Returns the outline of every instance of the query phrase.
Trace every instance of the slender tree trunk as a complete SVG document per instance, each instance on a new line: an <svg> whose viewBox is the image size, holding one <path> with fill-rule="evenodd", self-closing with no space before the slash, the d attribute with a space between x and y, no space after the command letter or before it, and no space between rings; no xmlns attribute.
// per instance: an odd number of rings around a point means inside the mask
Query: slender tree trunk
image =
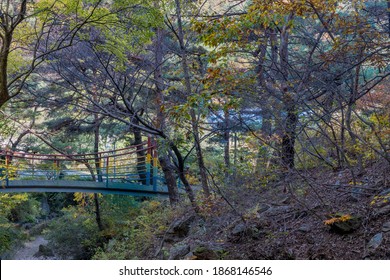
<svg viewBox="0 0 390 280"><path fill-rule="evenodd" d="M289 78L289 73L288 69L289 65L289 51L288 53L289 37L288 27L287 25L282 28L280 36L280 48L279 52L280 60L280 77L283 93L283 103L286 114L285 122L285 126L283 131L282 142L282 156L281 154L282 161L285 167L290 168L296 167L294 163L295 153L296 128L298 120L298 116L295 97L288 84Z"/></svg>
<svg viewBox="0 0 390 280"><path fill-rule="evenodd" d="M265 87L264 69L264 63L267 51L267 43L261 43L259 46L258 52L256 52L258 60L256 69L257 75L257 82L260 90L259 94L260 100L262 103L262 110L261 114L262 120L261 132L266 136L270 136L272 132L272 124L271 120L272 116L270 109L269 99L270 99L269 95L265 94L266 85ZM272 47L275 42L271 38L271 61L274 65L274 60L277 60L274 54L273 47ZM266 35L271 37L269 30Z"/></svg>
<svg viewBox="0 0 390 280"><path fill-rule="evenodd" d="M94 117L94 145L95 165L98 182L103 182L103 178L101 168L101 164L99 154L99 142L100 130L101 120L99 120L99 116L95 112ZM102 231L104 230L104 226L102 222L101 215L100 207L99 198L97 193L94 193L95 215L96 220L99 230Z"/></svg>
<svg viewBox="0 0 390 280"><path fill-rule="evenodd" d="M182 156L180 152L176 146L171 141L170 146L172 150L175 154L178 161L177 163L178 165L179 177L181 181L182 181L185 188L185 190L193 208L196 213L200 212L199 206L197 204L195 200L195 196L191 187L186 177L184 167L184 161Z"/></svg>
<svg viewBox="0 0 390 280"><path fill-rule="evenodd" d="M7 30L5 31L1 39L0 62L0 108L9 100L10 96L9 97L8 84L7 70L8 66L8 59L10 50L10 46L12 41L12 33L11 33Z"/></svg>
<svg viewBox="0 0 390 280"><path fill-rule="evenodd" d="M234 132L232 140L233 142L233 160L232 177L232 178L235 183L237 176L237 162L238 152L237 143L238 139L237 132Z"/></svg>
<svg viewBox="0 0 390 280"><path fill-rule="evenodd" d="M225 178L228 182L230 178L230 168L231 164L230 159L230 117L229 110L225 108L224 113L224 131L223 135L224 143L224 156L225 170L226 168L225 174Z"/></svg>
<svg viewBox="0 0 390 280"><path fill-rule="evenodd" d="M161 155L163 156L159 156L159 160L166 182L168 189L170 202L171 206L175 206L179 201L179 194L176 181L176 178L173 171L174 168L168 156L166 155Z"/></svg>
<svg viewBox="0 0 390 280"><path fill-rule="evenodd" d="M264 108L263 108L261 116L262 118L262 123L261 130L264 136L271 136L272 134L272 115L269 109L268 98L265 102Z"/></svg>
<svg viewBox="0 0 390 280"><path fill-rule="evenodd" d="M162 131L165 127L165 120L166 116L162 109L164 104L164 97L163 93L164 89L164 83L161 70L163 62L163 40L164 36L162 28L157 28L156 32L155 45L155 68L154 75L156 95L157 114L156 121L156 127ZM180 199L176 179L175 172L175 168L166 152L162 152L165 154L159 154L159 160L166 182L169 194L170 203L172 207L177 204Z"/></svg>
<svg viewBox="0 0 390 280"><path fill-rule="evenodd" d="M203 154L202 149L200 143L198 120L196 119L194 110L191 110L191 115L193 134L195 142L194 143L196 151L199 169L201 180L202 187L204 194L206 197L210 196L210 192L207 177L207 171L205 166Z"/></svg>
<svg viewBox="0 0 390 280"><path fill-rule="evenodd" d="M198 120L196 114L195 109L191 108L190 111L191 122L195 148L196 152L199 169L201 180L202 188L205 196L208 197L210 193L209 187L207 179L207 171L205 167L203 155L202 150L200 143L200 137ZM184 40L184 34L182 21L180 0L175 0L176 7L176 11L178 27L178 38L180 46L181 52L181 59L182 67L184 75L184 79L186 91L188 96L192 95L191 83L190 78L188 63L188 59L187 52Z"/></svg>
<svg viewBox="0 0 390 280"><path fill-rule="evenodd" d="M357 138L354 132L353 133L352 122L352 117L353 107L356 103L358 97L359 89L359 82L361 65L356 66L355 75L351 95L348 103L346 115L346 127L348 132L350 136L353 147L355 147L357 143ZM360 170L361 171L363 167L363 161L361 153L357 153L353 152L353 157L357 158L359 171ZM358 59L360 60L362 56L362 49L361 51Z"/></svg>
<svg viewBox="0 0 390 280"><path fill-rule="evenodd" d="M10 99L10 95L8 87L8 61L10 52L10 48L12 43L13 37L13 33L16 27L24 20L26 16L27 6L27 0L23 0L18 3L13 3L11 6L10 3L5 4L2 0L2 5L0 15L0 22L1 26L0 33L0 46L1 44L0 53L0 108ZM14 11L18 12L14 16Z"/></svg>
<svg viewBox="0 0 390 280"><path fill-rule="evenodd" d="M282 161L285 166L289 168L294 168L295 148L294 149L296 137L296 129L298 118L296 110L295 101L291 100L292 101L285 101L287 115L285 123L285 127L284 134L282 138Z"/></svg>
<svg viewBox="0 0 390 280"><path fill-rule="evenodd" d="M341 115L341 119L340 138L340 142L341 162L341 166L339 167L343 168L345 167L346 159L345 153L346 149L345 148L345 115L344 108L342 102L342 100L340 100Z"/></svg>
<svg viewBox="0 0 390 280"><path fill-rule="evenodd" d="M387 8L388 24L388 32L390 38L390 0L387 0Z"/></svg>

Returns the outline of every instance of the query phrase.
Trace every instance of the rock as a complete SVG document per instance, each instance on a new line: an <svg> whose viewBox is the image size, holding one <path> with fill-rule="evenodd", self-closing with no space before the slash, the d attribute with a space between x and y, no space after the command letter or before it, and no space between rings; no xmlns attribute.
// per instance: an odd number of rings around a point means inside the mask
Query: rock
<svg viewBox="0 0 390 280"><path fill-rule="evenodd" d="M249 230L248 226L244 223L243 222L238 224L231 230L231 231L228 237L228 240L231 242L238 242L245 236L246 236Z"/></svg>
<svg viewBox="0 0 390 280"><path fill-rule="evenodd" d="M351 218L345 221L337 221L330 225L332 231L333 231L340 234L347 234L352 232L358 229L361 225L361 219L358 217L351 217Z"/></svg>
<svg viewBox="0 0 390 280"><path fill-rule="evenodd" d="M359 200L363 198L363 190L362 188L358 188L354 187L351 192L351 197L352 201L358 202Z"/></svg>
<svg viewBox="0 0 390 280"><path fill-rule="evenodd" d="M270 205L266 204L261 204L263 205L260 205L258 210L257 211L258 214L260 214L266 211L270 208Z"/></svg>
<svg viewBox="0 0 390 280"><path fill-rule="evenodd" d="M390 221L385 223L384 223L382 227L382 231L385 232L390 232Z"/></svg>
<svg viewBox="0 0 390 280"><path fill-rule="evenodd" d="M310 232L312 229L310 225L308 224L304 224L300 226L297 230L304 233Z"/></svg>
<svg viewBox="0 0 390 280"><path fill-rule="evenodd" d="M386 215L390 213L390 205L387 205L385 206L375 210L374 214L377 216Z"/></svg>
<svg viewBox="0 0 390 280"><path fill-rule="evenodd" d="M382 232L373 236L367 245L367 249L370 251L373 251L377 249L381 244L383 240L383 234Z"/></svg>
<svg viewBox="0 0 390 280"><path fill-rule="evenodd" d="M171 247L170 251L169 260L178 260L184 258L190 251L190 247L188 244L184 243L178 243Z"/></svg>
<svg viewBox="0 0 390 280"><path fill-rule="evenodd" d="M33 255L36 257L53 257L54 255L53 251L47 246L42 244L40 245L39 246L39 251L35 254Z"/></svg>
<svg viewBox="0 0 390 280"><path fill-rule="evenodd" d="M291 200L291 197L290 196L286 196L280 200L280 203L283 204L290 204Z"/></svg>
<svg viewBox="0 0 390 280"><path fill-rule="evenodd" d="M236 225L233 229L231 233L231 234L235 236L239 236L244 235L247 231L247 225L244 223L240 223Z"/></svg>
<svg viewBox="0 0 390 280"><path fill-rule="evenodd" d="M276 216L280 215L285 214L291 211L292 209L291 207L286 205L287 206L277 206L271 207L264 212L263 214L267 215L268 216Z"/></svg>
<svg viewBox="0 0 390 280"><path fill-rule="evenodd" d="M23 226L22 227L26 230L29 230L36 224L32 223L25 223L21 225Z"/></svg>
<svg viewBox="0 0 390 280"><path fill-rule="evenodd" d="M196 216L192 215L183 218L177 221L176 222L172 227L171 231L168 233L176 235L179 237L185 237L187 236L189 232L191 227L191 223L194 221L195 217Z"/></svg>
<svg viewBox="0 0 390 280"><path fill-rule="evenodd" d="M255 239L255 240L259 239L267 233L263 230L266 224L265 221L263 221L259 220L249 225L243 222L238 224L233 228L228 237L228 241L231 242L239 242L245 239L244 238L244 237L248 239Z"/></svg>
<svg viewBox="0 0 390 280"><path fill-rule="evenodd" d="M193 255L196 259L201 260L217 260L222 259L227 255L226 251L219 247L215 247L206 245L200 245L193 250Z"/></svg>

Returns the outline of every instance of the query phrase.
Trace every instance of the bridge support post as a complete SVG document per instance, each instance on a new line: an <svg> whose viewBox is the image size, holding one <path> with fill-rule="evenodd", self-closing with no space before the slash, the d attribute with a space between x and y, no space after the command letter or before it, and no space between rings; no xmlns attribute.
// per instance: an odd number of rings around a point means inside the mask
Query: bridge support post
<svg viewBox="0 0 390 280"><path fill-rule="evenodd" d="M151 138L149 135L147 145L148 145L147 149L146 162L145 166L146 168L146 185L151 185L151 169L152 151Z"/></svg>
<svg viewBox="0 0 390 280"><path fill-rule="evenodd" d="M6 171L6 181L5 179L6 183L6 187L9 187L9 167L10 159L10 155L8 155L8 151L6 151L5 161Z"/></svg>
<svg viewBox="0 0 390 280"><path fill-rule="evenodd" d="M105 168L106 172L106 188L108 188L109 180L109 155L107 155L106 162L106 170Z"/></svg>
<svg viewBox="0 0 390 280"><path fill-rule="evenodd" d="M53 178L54 176L53 180L57 180L59 179L59 175L60 163L56 156L54 156L53 165Z"/></svg>
<svg viewBox="0 0 390 280"><path fill-rule="evenodd" d="M157 159L158 159L157 155L157 151L155 148L153 151L153 191L157 191L158 175Z"/></svg>

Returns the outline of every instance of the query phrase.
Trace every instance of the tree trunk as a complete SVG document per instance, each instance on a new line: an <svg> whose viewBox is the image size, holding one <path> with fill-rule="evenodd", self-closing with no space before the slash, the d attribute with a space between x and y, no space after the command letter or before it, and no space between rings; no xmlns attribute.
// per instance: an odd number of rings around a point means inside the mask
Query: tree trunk
<svg viewBox="0 0 390 280"><path fill-rule="evenodd" d="M388 28L389 38L390 36L390 0L387 0L387 8L388 24Z"/></svg>
<svg viewBox="0 0 390 280"><path fill-rule="evenodd" d="M262 104L262 108L261 113L262 121L261 132L266 136L270 136L272 133L272 124L271 120L272 116L270 111L269 96L264 93L266 88L265 84L264 71L264 62L266 57L267 51L267 43L261 43L258 48L258 52L256 52L257 58L257 65L256 70L257 78L257 82L259 89L259 100ZM276 58L274 50L274 43L275 45L274 38L270 33L270 31L267 31L267 36L269 36L271 43L271 62L274 64L277 59Z"/></svg>
<svg viewBox="0 0 390 280"><path fill-rule="evenodd" d="M175 206L179 201L179 194L177 185L176 178L173 171L174 167L171 162L168 156L164 155L159 157L159 161L165 178L168 189L170 202L171 206Z"/></svg>
<svg viewBox="0 0 390 280"><path fill-rule="evenodd" d="M197 158L199 169L201 180L202 187L204 194L206 197L210 196L210 192L207 179L207 171L204 162L203 154L202 149L200 143L199 130L198 126L198 122L195 117L195 113L194 110L191 110L192 127L193 131L195 149L196 149Z"/></svg>
<svg viewBox="0 0 390 280"><path fill-rule="evenodd" d="M230 177L230 169L231 165L230 158L230 117L229 110L225 108L224 113L224 130L223 134L224 146L224 155L225 173L225 178L227 182L229 181Z"/></svg>
<svg viewBox="0 0 390 280"><path fill-rule="evenodd" d="M295 152L296 128L298 120L298 116L295 97L288 84L289 78L289 51L288 47L289 43L289 35L288 28L290 28L286 25L281 29L280 40L280 48L279 52L280 62L280 74L279 78L281 82L282 88L283 103L286 115L282 138L282 154L281 156L284 167L291 169L295 167L294 160L295 156Z"/></svg>
<svg viewBox="0 0 390 280"><path fill-rule="evenodd" d="M194 139L194 144L196 152L199 169L201 180L202 188L205 196L208 197L210 193L209 187L207 179L207 171L205 167L203 155L202 150L200 143L200 137L198 121L195 110L192 108L190 111L192 130L193 135ZM188 96L192 95L191 83L190 78L188 63L188 59L186 47L184 41L184 35L182 21L180 0L175 0L176 7L176 11L178 27L178 38L180 46L181 52L181 62L184 75L185 88Z"/></svg>
<svg viewBox="0 0 390 280"><path fill-rule="evenodd" d="M182 181L185 188L185 190L193 208L196 213L200 212L199 206L197 204L195 200L195 196L191 187L191 186L186 178L184 167L184 161L182 156L180 152L176 146L171 141L170 146L172 150L175 154L178 161L177 163L178 165L179 177L181 181Z"/></svg>
<svg viewBox="0 0 390 280"><path fill-rule="evenodd" d="M230 167L230 115L228 110L227 108L224 112L224 131L223 135L224 141L224 156L225 168L228 170Z"/></svg>
<svg viewBox="0 0 390 280"><path fill-rule="evenodd" d="M165 119L166 117L163 111L164 99L163 90L164 92L164 81L163 81L161 68L163 63L163 40L164 36L162 28L157 28L155 42L155 66L154 76L155 84L157 112L156 117L156 127L162 131L165 127ZM172 206L176 205L180 199L176 179L175 172L175 168L170 159L166 153L159 156L159 161L164 175L168 190L171 207Z"/></svg>
<svg viewBox="0 0 390 280"><path fill-rule="evenodd" d="M357 137L353 131L352 124L352 114L354 105L355 105L358 98L359 92L359 81L360 75L361 65L357 65L354 75L353 85L351 95L348 103L346 115L346 127L350 136L353 148L352 147L353 150L357 143ZM361 153L353 151L353 152L352 156L357 159L359 172L363 169L363 159ZM359 54L359 58L358 59L360 60L363 54L363 50L361 50Z"/></svg>
<svg viewBox="0 0 390 280"><path fill-rule="evenodd" d="M16 27L26 18L27 4L27 0L23 0L18 3L14 3L10 5L10 3L4 4L2 0L2 5L0 13L0 22L1 26L0 33L0 43L1 47L0 52L0 108L11 98L8 87L8 61L10 52L10 48L12 43L13 37L13 33ZM14 15L14 11L18 11L18 13ZM16 4L18 6L16 9Z"/></svg>
<svg viewBox="0 0 390 280"><path fill-rule="evenodd" d="M261 115L262 119L261 132L262 132L264 136L271 136L272 134L272 115L269 109L269 107L267 103L268 99L266 101Z"/></svg>
<svg viewBox="0 0 390 280"><path fill-rule="evenodd" d="M94 145L95 165L97 177L98 182L103 182L103 178L100 164L99 149L99 142L100 130L101 120L99 120L99 118L98 114L94 114ZM94 193L95 215L96 220L99 230L103 232L104 228L101 217L100 205L98 195L97 193Z"/></svg>
<svg viewBox="0 0 390 280"><path fill-rule="evenodd" d="M8 77L7 73L8 63L8 59L10 50L10 46L12 41L12 34L7 30L3 35L1 39L0 61L0 108L9 100L10 96L9 97L8 84Z"/></svg>
<svg viewBox="0 0 390 280"><path fill-rule="evenodd" d="M287 116L285 122L284 134L282 138L282 161L285 167L291 168L295 167L294 161L295 155L295 151L296 129L298 119L295 102L291 97L288 98L291 100L285 100L285 105ZM288 97L288 93L287 94Z"/></svg>

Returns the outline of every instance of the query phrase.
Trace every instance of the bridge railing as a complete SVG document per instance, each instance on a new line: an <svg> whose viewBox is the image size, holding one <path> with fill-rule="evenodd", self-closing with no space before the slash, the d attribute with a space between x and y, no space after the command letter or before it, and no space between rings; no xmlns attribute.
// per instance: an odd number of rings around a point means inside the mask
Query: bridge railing
<svg viewBox="0 0 390 280"><path fill-rule="evenodd" d="M146 142L121 149L84 154L42 154L5 150L0 150L0 177L3 187L7 187L10 180L53 180L94 181L106 182L107 187L109 182L114 182L152 186L155 190L158 185L162 184L161 173L158 164L156 146L150 138Z"/></svg>

